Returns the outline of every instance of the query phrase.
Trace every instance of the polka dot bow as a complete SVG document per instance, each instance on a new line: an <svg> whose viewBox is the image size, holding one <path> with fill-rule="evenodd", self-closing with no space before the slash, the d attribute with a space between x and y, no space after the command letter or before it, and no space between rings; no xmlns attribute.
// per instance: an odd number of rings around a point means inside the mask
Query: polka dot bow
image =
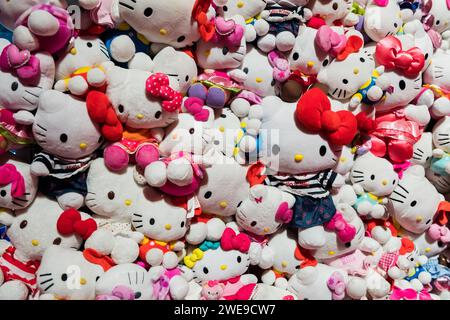
<svg viewBox="0 0 450 320"><path fill-rule="evenodd" d="M146 84L146 90L154 97L159 98L163 100L162 105L163 109L169 112L175 112L181 108L182 100L182 96L180 92L176 91L169 86L169 80L168 76L162 73L157 73L152 75L147 79Z"/></svg>

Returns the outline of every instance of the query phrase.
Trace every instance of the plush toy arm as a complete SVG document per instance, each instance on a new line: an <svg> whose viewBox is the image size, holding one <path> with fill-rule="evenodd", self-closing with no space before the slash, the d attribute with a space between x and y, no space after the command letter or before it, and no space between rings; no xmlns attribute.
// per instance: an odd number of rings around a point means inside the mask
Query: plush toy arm
<svg viewBox="0 0 450 320"><path fill-rule="evenodd" d="M149 275L153 282L155 282L160 279L161 276L164 272L165 271L163 267L161 266L154 266L156 267L151 267L148 272Z"/></svg>
<svg viewBox="0 0 450 320"><path fill-rule="evenodd" d="M13 114L13 116L15 121L20 124L25 125L32 125L34 122L34 116L31 112L24 110L20 110Z"/></svg>
<svg viewBox="0 0 450 320"><path fill-rule="evenodd" d="M185 247L185 246L184 242L180 241L176 241L172 246L172 250L178 252L178 251L182 251Z"/></svg>
<svg viewBox="0 0 450 320"><path fill-rule="evenodd" d="M33 161L30 168L31 173L36 176L48 176L50 173L48 169L45 165L45 164L39 161Z"/></svg>
<svg viewBox="0 0 450 320"><path fill-rule="evenodd" d="M381 249L381 245L374 239L369 237L364 237L364 238L360 245L359 249L364 252L370 253L374 253L380 249Z"/></svg>
<svg viewBox="0 0 450 320"><path fill-rule="evenodd" d="M419 125L424 126L428 124L430 120L430 114L427 106L423 105L411 105L411 104L406 107L405 108L405 115L408 120L414 121L418 123Z"/></svg>
<svg viewBox="0 0 450 320"><path fill-rule="evenodd" d="M391 267L388 271L388 274L392 279L397 280L402 279L406 277L406 273L402 270L396 266L393 266L395 267Z"/></svg>
<svg viewBox="0 0 450 320"><path fill-rule="evenodd" d="M241 98L236 98L231 102L230 107L233 112L234 113L240 118L246 117L248 115L251 108L250 102L245 99Z"/></svg>
<svg viewBox="0 0 450 320"><path fill-rule="evenodd" d="M273 249L268 246L266 246L262 248L261 254L260 261L258 265L261 269L268 269L272 267L274 263L274 261L275 253Z"/></svg>
<svg viewBox="0 0 450 320"><path fill-rule="evenodd" d="M99 68L94 68L90 70L89 70L87 74L87 81L89 85L96 87L100 87L104 85L106 81L106 76L104 72Z"/></svg>
<svg viewBox="0 0 450 320"><path fill-rule="evenodd" d="M257 277L255 275L251 274L243 274L240 279L243 284L248 284L257 283L258 281Z"/></svg>
<svg viewBox="0 0 450 320"><path fill-rule="evenodd" d="M113 249L111 253L111 257L116 264L131 263L137 259L139 255L139 247L137 243L132 239L119 236L115 236L115 244Z"/></svg>
<svg viewBox="0 0 450 320"><path fill-rule="evenodd" d="M347 14L343 21L344 26L349 27L356 25L359 21L359 17L355 13L351 13L351 12Z"/></svg>
<svg viewBox="0 0 450 320"><path fill-rule="evenodd" d="M15 217L12 212L8 211L5 209L0 209L0 224L2 224L6 226L10 226L13 222L15 218Z"/></svg>
<svg viewBox="0 0 450 320"><path fill-rule="evenodd" d="M439 158L441 158L446 154L444 150L438 148L434 148L436 149L433 149L432 153L433 157L441 159Z"/></svg>
<svg viewBox="0 0 450 320"><path fill-rule="evenodd" d="M153 138L154 138L159 142L161 142L163 140L165 133L163 128L154 128L150 129L150 132Z"/></svg>
<svg viewBox="0 0 450 320"><path fill-rule="evenodd" d="M0 240L0 255L1 255L5 252L7 248L11 247L11 243L6 240L2 240L4 239Z"/></svg>
<svg viewBox="0 0 450 320"><path fill-rule="evenodd" d="M429 110L434 118L439 118L450 115L450 100L446 97L441 97L437 99L436 99Z"/></svg>
<svg viewBox="0 0 450 320"><path fill-rule="evenodd" d="M262 19L257 19L255 22L254 27L256 34L260 37L266 35L269 31L270 26L268 22L266 20ZM267 13L269 12L265 10L263 13L267 12Z"/></svg>
<svg viewBox="0 0 450 320"><path fill-rule="evenodd" d="M235 70L232 70L227 73L229 77L235 81L240 83L244 82L247 78L247 74L242 71L243 70L237 69L233 69Z"/></svg>

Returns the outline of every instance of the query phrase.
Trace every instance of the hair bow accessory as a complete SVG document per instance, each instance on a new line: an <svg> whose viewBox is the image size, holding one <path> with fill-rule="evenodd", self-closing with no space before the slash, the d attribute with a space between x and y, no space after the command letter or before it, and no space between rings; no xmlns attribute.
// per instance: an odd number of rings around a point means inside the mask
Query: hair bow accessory
<svg viewBox="0 0 450 320"><path fill-rule="evenodd" d="M292 220L293 212L289 207L288 203L286 202L282 202L279 206L276 213L275 217L277 221L280 221L286 224L287 223L288 223Z"/></svg>
<svg viewBox="0 0 450 320"><path fill-rule="evenodd" d="M182 102L182 96L180 92L176 91L169 86L169 80L168 76L162 73L155 73L148 78L146 82L146 90L154 97L158 98L163 99L162 106L166 111L170 112L174 112L180 109Z"/></svg>
<svg viewBox="0 0 450 320"><path fill-rule="evenodd" d="M198 23L198 29L202 39L207 42L213 38L215 31L214 22L209 20L207 16L207 13L211 5L212 0L196 0L193 8L192 15L193 19Z"/></svg>
<svg viewBox="0 0 450 320"><path fill-rule="evenodd" d="M401 289L395 286L394 287L392 293L390 296L390 300L404 300L402 299L409 300L415 300L417 297L417 293L414 289L410 288L406 289Z"/></svg>
<svg viewBox="0 0 450 320"><path fill-rule="evenodd" d="M386 7L388 5L389 1L390 0L374 0L374 3L378 6L382 7Z"/></svg>
<svg viewBox="0 0 450 320"><path fill-rule="evenodd" d="M223 233L220 243L223 250L228 251L233 250L237 250L243 253L247 253L250 247L251 241L247 234L241 233L237 235L236 234L233 229L227 227Z"/></svg>
<svg viewBox="0 0 450 320"><path fill-rule="evenodd" d="M215 32L213 36L211 41L215 43L221 43L228 47L239 47L240 44L245 32L243 26L236 24L234 20L226 20L222 17L216 17L215 22Z"/></svg>
<svg viewBox="0 0 450 320"><path fill-rule="evenodd" d="M206 240L199 246L199 248L201 251L214 250L218 249L220 245L220 242L214 242Z"/></svg>
<svg viewBox="0 0 450 320"><path fill-rule="evenodd" d="M388 36L378 42L376 46L375 56L377 60L377 62L386 67L386 69L394 69L399 71L408 76L415 76L419 74L423 68L425 63L425 59L421 50L417 47L410 48L409 50L403 51L401 41L393 36Z"/></svg>
<svg viewBox="0 0 450 320"><path fill-rule="evenodd" d="M23 196L25 193L25 184L24 179L22 175L16 168L13 164L6 164L0 167L0 185L4 186L5 185L11 184L11 197L16 198Z"/></svg>
<svg viewBox="0 0 450 320"><path fill-rule="evenodd" d="M194 116L195 120L203 122L205 122L209 119L210 111L206 108L204 108L204 104L203 100L197 97L188 97L184 102L184 106L188 112Z"/></svg>
<svg viewBox="0 0 450 320"><path fill-rule="evenodd" d="M401 246L399 252L400 255L403 255L407 253L413 252L415 246L413 241L407 238L402 238L401 241Z"/></svg>
<svg viewBox="0 0 450 320"><path fill-rule="evenodd" d="M350 241L355 237L356 233L356 228L352 225L351 225L346 221L341 213L337 212L330 221L325 224L324 225L325 229L332 231L336 231L337 237L338 235L339 240L345 243Z"/></svg>
<svg viewBox="0 0 450 320"><path fill-rule="evenodd" d="M343 50L336 56L336 59L340 61L346 59L350 54L358 52L362 47L364 43L362 39L358 36L353 35L348 38L345 44L345 46Z"/></svg>
<svg viewBox="0 0 450 320"><path fill-rule="evenodd" d="M326 94L318 88L312 88L304 93L298 102L295 113L298 121L303 127L313 133L323 133L326 138L331 144L338 145L345 145L350 143L355 137L357 130L357 121L355 117L351 112L343 110L335 112L331 110L331 104Z"/></svg>
<svg viewBox="0 0 450 320"><path fill-rule="evenodd" d="M195 265L195 264L197 261L202 259L204 255L204 253L201 249L197 248L198 249L194 249L192 253L190 255L186 255L183 260L185 265L189 268L193 268Z"/></svg>
<svg viewBox="0 0 450 320"><path fill-rule="evenodd" d="M36 80L40 74L40 61L37 57L33 55L27 50L20 50L16 45L10 44L4 48L0 56L0 67L3 72L14 72L21 80L30 81Z"/></svg>
<svg viewBox="0 0 450 320"><path fill-rule="evenodd" d="M335 300L340 300L344 299L346 286L343 275L339 272L335 271L330 277L327 281L327 285L329 289L332 293L332 299Z"/></svg>
<svg viewBox="0 0 450 320"><path fill-rule="evenodd" d="M290 65L288 59L280 52L276 50L272 51L268 54L268 58L270 63L273 68L273 78L278 81L283 82L281 81L285 81L289 78L290 74Z"/></svg>
<svg viewBox="0 0 450 320"><path fill-rule="evenodd" d="M402 179L403 175L404 172L412 165L411 162L407 161L402 163L396 164L393 165L394 169L394 170L398 175L399 179Z"/></svg>
<svg viewBox="0 0 450 320"><path fill-rule="evenodd" d="M446 243L450 243L450 231L446 226L442 226L438 224L434 223L436 224L432 224L428 230L428 234L432 239L436 241L440 241L446 244Z"/></svg>
<svg viewBox="0 0 450 320"><path fill-rule="evenodd" d="M316 34L315 41L316 45L324 52L329 54L335 57L345 49L346 45L347 39L345 35L341 35L336 32L328 26L324 25L319 28Z"/></svg>
<svg viewBox="0 0 450 320"><path fill-rule="evenodd" d="M97 230L97 224L94 219L90 218L83 221L80 214L76 209L68 209L62 213L57 222L57 228L58 232L64 235L78 234L85 240L89 238L92 233Z"/></svg>

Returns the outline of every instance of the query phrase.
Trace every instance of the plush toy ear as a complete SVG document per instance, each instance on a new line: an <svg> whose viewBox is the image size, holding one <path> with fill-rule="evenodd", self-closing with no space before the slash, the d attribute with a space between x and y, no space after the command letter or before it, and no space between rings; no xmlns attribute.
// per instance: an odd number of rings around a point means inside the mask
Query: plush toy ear
<svg viewBox="0 0 450 320"><path fill-rule="evenodd" d="M249 196L257 203L261 203L261 202L265 201L268 195L268 187L264 185L260 184L259 184L252 187L249 192Z"/></svg>
<svg viewBox="0 0 450 320"><path fill-rule="evenodd" d="M411 174L418 177L425 177L425 169L420 165L415 165L410 167L404 172L410 174Z"/></svg>
<svg viewBox="0 0 450 320"><path fill-rule="evenodd" d="M15 217L12 213L6 211L2 211L0 215L0 224L2 224L8 227L11 226L14 221Z"/></svg>
<svg viewBox="0 0 450 320"><path fill-rule="evenodd" d="M63 108L66 103L69 96L61 92L54 90L48 90L43 92L40 96L39 101L38 110L42 110L47 113L51 113L59 111Z"/></svg>

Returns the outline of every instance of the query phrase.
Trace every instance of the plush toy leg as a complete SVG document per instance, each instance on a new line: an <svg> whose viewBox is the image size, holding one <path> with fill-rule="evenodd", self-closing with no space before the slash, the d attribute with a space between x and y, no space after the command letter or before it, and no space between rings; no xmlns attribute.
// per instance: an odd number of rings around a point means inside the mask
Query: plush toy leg
<svg viewBox="0 0 450 320"><path fill-rule="evenodd" d="M201 243L206 239L207 233L207 226L206 224L202 222L198 222L198 223L191 224L191 225L185 237L186 241L190 244L195 245L197 245Z"/></svg>
<svg viewBox="0 0 450 320"><path fill-rule="evenodd" d="M317 226L305 229L299 229L298 234L298 241L300 246L305 248L306 249L316 249L321 247L324 246L326 241L324 227L320 225L321 226Z"/></svg>
<svg viewBox="0 0 450 320"><path fill-rule="evenodd" d="M178 264L178 256L173 252L168 252L164 254L162 262L163 267L164 267L167 269L171 269L175 268Z"/></svg>
<svg viewBox="0 0 450 320"><path fill-rule="evenodd" d="M158 266L162 264L163 260L164 253L159 249L152 249L148 251L146 255L146 260L149 265L154 266Z"/></svg>
<svg viewBox="0 0 450 320"><path fill-rule="evenodd" d="M101 69L97 68L92 68L94 69L89 70L87 74L87 80L89 84L95 87L100 87L104 85L106 81L106 76L104 72Z"/></svg>
<svg viewBox="0 0 450 320"><path fill-rule="evenodd" d="M366 282L364 279L357 277L351 277L347 285L346 291L349 296L353 299L358 300L366 296L367 291L367 287Z"/></svg>
<svg viewBox="0 0 450 320"><path fill-rule="evenodd" d="M367 201L362 201L364 202L359 203L356 209L357 209L357 211L360 216L368 216L372 209L372 204Z"/></svg>
<svg viewBox="0 0 450 320"><path fill-rule="evenodd" d="M104 151L104 158L106 167L113 171L120 171L122 170L128 165L129 161L129 156L127 152L121 148L117 146L113 145L106 147Z"/></svg>
<svg viewBox="0 0 450 320"><path fill-rule="evenodd" d="M290 50L294 47L295 41L295 37L292 33L287 31L283 31L276 36L276 45L277 49L283 52L289 51Z"/></svg>
<svg viewBox="0 0 450 320"><path fill-rule="evenodd" d="M112 58L118 62L123 63L130 61L135 54L136 50L135 46L132 40L126 35L122 35L117 37L111 42L110 49L110 53Z"/></svg>
<svg viewBox="0 0 450 320"><path fill-rule="evenodd" d="M193 171L191 163L186 159L181 158L172 161L168 164L167 169L167 176L168 180L178 186L186 186L192 183L193 177Z"/></svg>
<svg viewBox="0 0 450 320"><path fill-rule="evenodd" d="M274 272L271 270L265 270L262 275L261 278L262 282L269 285L273 285L274 284L276 280L276 276Z"/></svg>
<svg viewBox="0 0 450 320"><path fill-rule="evenodd" d="M80 194L75 192L68 192L58 197L57 200L59 204L62 209L66 210L70 208L78 209L82 207L84 204L84 199L83 195Z"/></svg>
<svg viewBox="0 0 450 320"><path fill-rule="evenodd" d="M450 114L450 100L446 97L441 97L436 100L432 106L430 110L431 110L433 117L438 118L445 116L449 116Z"/></svg>
<svg viewBox="0 0 450 320"><path fill-rule="evenodd" d="M58 20L53 15L46 11L42 10L37 10L32 12L28 18L28 27L32 33L37 34L35 35L46 37L55 35L58 31L60 26Z"/></svg>
<svg viewBox="0 0 450 320"><path fill-rule="evenodd" d="M160 161L155 161L147 166L145 169L144 175L148 184L151 186L156 187L160 187L164 185L167 181L167 169L166 164Z"/></svg>
<svg viewBox="0 0 450 320"><path fill-rule="evenodd" d="M218 87L211 87L208 91L206 99L206 104L211 107L214 108L220 108L224 107L227 98L225 93L224 90Z"/></svg>
<svg viewBox="0 0 450 320"><path fill-rule="evenodd" d="M88 83L86 81L83 77L80 76L76 76L71 78L68 82L68 90L74 95L80 96L85 94L87 91L89 87Z"/></svg>
<svg viewBox="0 0 450 320"><path fill-rule="evenodd" d="M189 89L188 90L188 96L191 97L196 97L204 101L206 100L206 98L208 91L206 87L202 84L200 83L196 83L192 85L191 85Z"/></svg>
<svg viewBox="0 0 450 320"><path fill-rule="evenodd" d="M111 253L111 257L116 264L131 263L137 259L139 255L139 247L137 243L132 239L119 236L116 236L115 244L113 249Z"/></svg>
<svg viewBox="0 0 450 320"><path fill-rule="evenodd" d="M225 223L220 219L218 218L213 218L208 221L206 225L207 227L207 240L212 241L219 241L226 227Z"/></svg>
<svg viewBox="0 0 450 320"><path fill-rule="evenodd" d="M275 49L276 47L276 38L275 36L271 34L268 34L258 39L257 44L258 48L264 52L266 53L271 51Z"/></svg>
<svg viewBox="0 0 450 320"><path fill-rule="evenodd" d="M385 207L379 204L377 204L373 206L371 213L372 218L379 219L381 219L385 214Z"/></svg>
<svg viewBox="0 0 450 320"><path fill-rule="evenodd" d="M29 291L25 284L22 282L17 280L13 280L5 283L0 287L0 300L26 300L28 297Z"/></svg>
<svg viewBox="0 0 450 320"><path fill-rule="evenodd" d="M154 145L148 144L143 146L138 149L135 155L135 159L138 166L142 168L146 168L149 164L159 159L159 151L157 147Z"/></svg>
<svg viewBox="0 0 450 320"><path fill-rule="evenodd" d="M39 49L39 42L37 38L29 29L24 26L19 26L14 29L13 34L13 42L21 49L32 51L35 51Z"/></svg>
<svg viewBox="0 0 450 320"><path fill-rule="evenodd" d="M188 293L189 289L189 285L188 283L183 277L179 276L174 276L170 281L169 285L169 289L171 296L174 300L181 300L185 298Z"/></svg>
<svg viewBox="0 0 450 320"><path fill-rule="evenodd" d="M374 298L382 298L384 297L390 292L391 286L388 281L381 276L381 275L376 272L374 272L369 275L366 278L367 289L370 296Z"/></svg>
<svg viewBox="0 0 450 320"><path fill-rule="evenodd" d="M409 143L402 141L390 141L388 145L388 154L391 160L395 162L401 163L409 159L413 156L413 145Z"/></svg>
<svg viewBox="0 0 450 320"><path fill-rule="evenodd" d="M236 98L231 102L230 107L233 112L236 116L241 118L247 116L251 107L249 102L246 100L242 98Z"/></svg>

